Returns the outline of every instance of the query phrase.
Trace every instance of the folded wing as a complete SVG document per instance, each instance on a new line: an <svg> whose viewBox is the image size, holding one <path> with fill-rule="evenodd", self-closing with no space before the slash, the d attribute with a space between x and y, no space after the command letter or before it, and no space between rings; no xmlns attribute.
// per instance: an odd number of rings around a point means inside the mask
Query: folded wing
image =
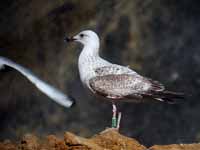
<svg viewBox="0 0 200 150"><path fill-rule="evenodd" d="M151 85L149 81L145 80L139 76L137 75L119 74L117 75L113 74L109 74L111 75L99 76L95 77L91 79L90 80L89 82L92 89L98 93L105 96L112 98L119 99L131 96L137 96L142 97L142 93L143 94L151 88Z"/></svg>
<svg viewBox="0 0 200 150"><path fill-rule="evenodd" d="M185 96L183 95L185 94L168 91L166 91L163 85L157 81L151 80L153 79L146 78L138 74L130 69L126 67L121 67L110 66L112 67L107 66L105 67L99 68L95 71L97 75L97 76L90 79L89 82L90 88L95 92L108 98L115 99L121 99L126 98L133 99L133 102L136 98L137 100L141 100L145 98L150 98L161 101L165 101L171 103L175 102L176 99L181 99Z"/></svg>

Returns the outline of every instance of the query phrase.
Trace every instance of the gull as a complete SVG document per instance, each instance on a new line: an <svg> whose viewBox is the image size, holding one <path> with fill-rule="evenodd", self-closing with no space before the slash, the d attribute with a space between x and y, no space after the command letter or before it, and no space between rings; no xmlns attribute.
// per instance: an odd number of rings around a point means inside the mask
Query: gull
<svg viewBox="0 0 200 150"><path fill-rule="evenodd" d="M117 118L117 113L116 102L141 102L147 99L152 99L156 100L170 103L174 103L178 99L184 98L183 93L178 93L170 91L165 90L165 87L160 83L149 78L144 77L139 74L133 70L126 66L122 66L117 64L114 64L104 59L99 56L100 40L97 34L90 30L85 30L72 37L65 37L65 42L73 42L71 41L82 43L83 47L78 59L78 67L81 80L84 86L88 88L93 93L104 97L111 101L112 103L113 114L112 119L112 128L119 129L121 116L121 112L119 112Z"/></svg>
<svg viewBox="0 0 200 150"><path fill-rule="evenodd" d="M65 107L71 107L73 103L73 102L72 98L66 95L56 88L49 84L45 82L32 73L30 70L22 66L7 58L0 56L0 69L2 69L5 67L3 66L8 66L18 71L23 75L38 88L38 89L49 97L56 102L61 105Z"/></svg>

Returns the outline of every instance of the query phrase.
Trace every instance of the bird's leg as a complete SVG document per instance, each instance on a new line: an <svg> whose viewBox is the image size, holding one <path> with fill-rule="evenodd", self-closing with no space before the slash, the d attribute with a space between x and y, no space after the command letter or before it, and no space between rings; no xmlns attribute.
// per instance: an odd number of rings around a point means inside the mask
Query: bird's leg
<svg viewBox="0 0 200 150"><path fill-rule="evenodd" d="M120 112L119 111L117 121L117 125L116 127L119 131L120 126L121 118L122 113Z"/></svg>
<svg viewBox="0 0 200 150"><path fill-rule="evenodd" d="M113 102L112 106L113 110L112 108L113 113L112 120L112 128L116 128L117 126L117 117L116 119L117 110L116 106Z"/></svg>

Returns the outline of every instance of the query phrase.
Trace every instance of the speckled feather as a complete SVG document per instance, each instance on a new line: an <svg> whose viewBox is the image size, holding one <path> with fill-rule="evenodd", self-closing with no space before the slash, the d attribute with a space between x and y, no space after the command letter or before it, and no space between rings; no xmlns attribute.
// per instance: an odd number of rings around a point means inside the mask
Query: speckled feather
<svg viewBox="0 0 200 150"><path fill-rule="evenodd" d="M105 67L100 67L95 69L95 72L97 76L103 76L113 74L115 75L120 74L132 74L137 75L137 73L129 68L130 67L119 66L121 65L111 64L113 65L103 66Z"/></svg>
<svg viewBox="0 0 200 150"><path fill-rule="evenodd" d="M134 97L143 98L143 95L148 94L153 90L161 91L163 88L161 85L153 83L152 81L137 74L110 74L108 75L98 76L91 79L90 78L90 82L89 82L92 89L96 92L107 97L108 98L117 99L121 99L127 97L132 98Z"/></svg>

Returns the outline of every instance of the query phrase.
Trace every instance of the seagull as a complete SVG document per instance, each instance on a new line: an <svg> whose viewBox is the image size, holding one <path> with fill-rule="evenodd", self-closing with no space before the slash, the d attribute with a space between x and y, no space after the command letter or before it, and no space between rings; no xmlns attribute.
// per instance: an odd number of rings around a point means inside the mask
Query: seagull
<svg viewBox="0 0 200 150"><path fill-rule="evenodd" d="M56 88L49 84L45 82L32 73L30 70L22 66L7 58L0 56L0 70L4 68L4 66L8 66L18 71L23 75L38 88L38 89L49 97L56 102L61 105L68 108L72 106L74 100L70 97L66 95Z"/></svg>
<svg viewBox="0 0 200 150"><path fill-rule="evenodd" d="M99 56L100 40L97 34L93 31L89 30L85 30L72 37L65 37L65 42L78 42L82 44L83 48L79 56L78 61L78 68L81 80L84 86L88 88L93 93L104 97L112 102L112 109L113 113L112 120L112 128L119 129L120 125L121 113L120 111L117 118L117 112L116 103L121 101L136 102L141 102L145 99L152 99L164 102L173 103L177 100L185 98L183 93L178 93L166 90L164 86L160 83L149 78L142 76L133 70L126 66L122 66L117 64L114 64L104 59Z"/></svg>

